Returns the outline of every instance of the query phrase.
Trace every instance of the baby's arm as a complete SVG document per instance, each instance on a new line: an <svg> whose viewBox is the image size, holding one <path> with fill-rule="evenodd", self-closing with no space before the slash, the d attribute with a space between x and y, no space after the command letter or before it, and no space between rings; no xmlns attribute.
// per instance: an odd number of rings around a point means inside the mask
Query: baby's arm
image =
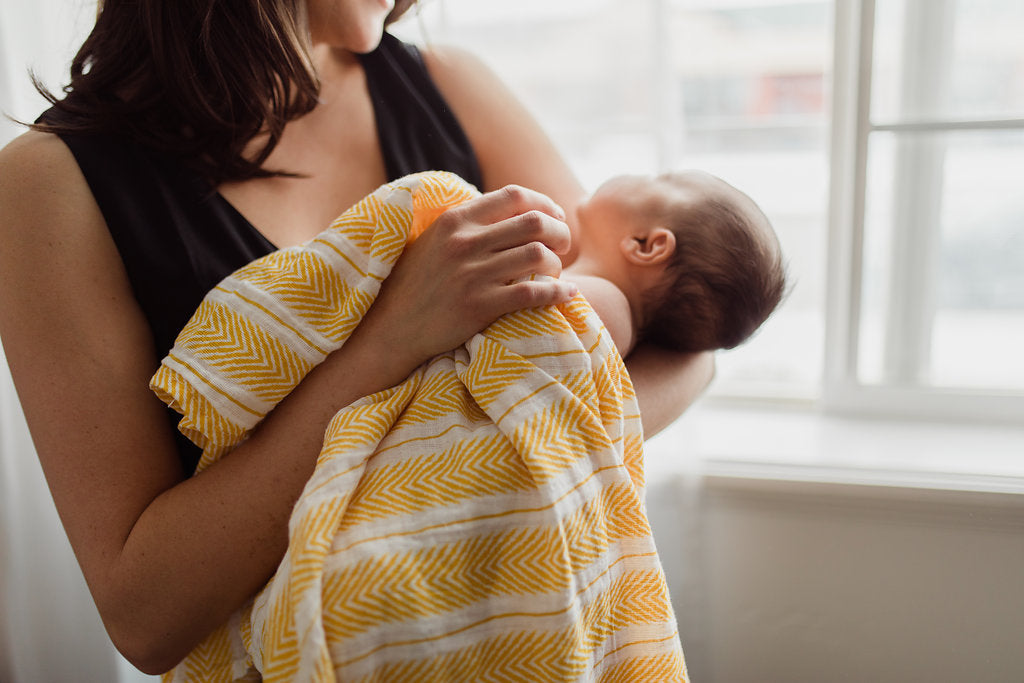
<svg viewBox="0 0 1024 683"><path fill-rule="evenodd" d="M597 314L608 331L620 354L624 357L631 351L635 341L635 332L629 303L624 293L609 280L599 277L562 271L561 279L574 283Z"/></svg>

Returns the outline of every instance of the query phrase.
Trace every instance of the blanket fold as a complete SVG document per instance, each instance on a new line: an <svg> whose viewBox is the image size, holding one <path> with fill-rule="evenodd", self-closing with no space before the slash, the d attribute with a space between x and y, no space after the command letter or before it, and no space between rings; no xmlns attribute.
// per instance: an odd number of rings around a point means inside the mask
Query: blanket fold
<svg viewBox="0 0 1024 683"><path fill-rule="evenodd" d="M620 357L590 306L580 296L565 305L521 311L503 317L463 346L432 359L397 386L359 400L338 412L328 425L316 467L291 515L288 550L273 578L254 599L164 678L173 681L270 680L293 681L535 681L685 681L685 667L666 586L643 506L642 435L635 395ZM152 380L153 391L183 415L179 428L204 449L201 470L238 445L312 368L344 343L368 309L406 243L444 211L477 195L474 188L451 174L432 172L409 176L377 189L305 246L275 252L234 273L207 296Z"/></svg>

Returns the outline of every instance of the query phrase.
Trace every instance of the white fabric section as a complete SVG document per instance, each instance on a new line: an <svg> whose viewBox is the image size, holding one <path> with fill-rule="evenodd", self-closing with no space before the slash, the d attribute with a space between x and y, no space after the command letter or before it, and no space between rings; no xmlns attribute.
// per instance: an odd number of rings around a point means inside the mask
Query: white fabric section
<svg viewBox="0 0 1024 683"><path fill-rule="evenodd" d="M137 672L116 653L107 637L58 518L34 450L3 354L0 352L0 681L7 683L42 683L65 681L108 681L121 683L154 680ZM96 5L88 0L0 0L0 113L22 120L33 120L45 106L45 101L33 91L28 75L29 67L51 88L59 90L74 52L91 24ZM24 131L22 127L0 115L0 147Z"/></svg>

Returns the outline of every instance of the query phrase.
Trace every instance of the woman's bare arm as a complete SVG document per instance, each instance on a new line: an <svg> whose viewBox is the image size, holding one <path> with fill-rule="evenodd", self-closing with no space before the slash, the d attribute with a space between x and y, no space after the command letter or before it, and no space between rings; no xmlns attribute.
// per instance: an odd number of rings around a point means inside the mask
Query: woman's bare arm
<svg viewBox="0 0 1024 683"><path fill-rule="evenodd" d="M564 252L569 235L549 200L517 188L494 193L446 214L404 255L366 319L347 344L318 367L275 410L248 441L198 476L187 478L182 473L162 404L149 392L148 381L157 364L149 329L134 299L123 266L100 213L70 152L55 136L28 132L0 153L0 334L43 469L67 533L110 636L124 655L144 672L161 672L172 666L264 584L285 552L289 513L315 463L327 422L338 409L360 397L398 383L430 355L456 345L500 315L515 308L559 302L572 294L568 285L509 288L503 284L526 272L558 273L558 259L545 245Z"/></svg>
<svg viewBox="0 0 1024 683"><path fill-rule="evenodd" d="M535 189L552 198L565 209L575 241L579 238L574 224L576 207L584 196L584 190L547 135L509 89L478 59L463 50L447 47L436 47L424 52L428 68L465 129L480 161L486 189L514 183ZM650 437L675 420L706 388L714 373L713 354L676 354L641 343L625 360L638 394L646 436ZM562 258L564 265L572 264L575 248Z"/></svg>
<svg viewBox="0 0 1024 683"><path fill-rule="evenodd" d="M690 406L694 403L710 384L715 372L714 356L712 352L692 353L684 354L641 343L626 359L626 364L636 390L641 414L645 438L650 438L672 423Z"/></svg>

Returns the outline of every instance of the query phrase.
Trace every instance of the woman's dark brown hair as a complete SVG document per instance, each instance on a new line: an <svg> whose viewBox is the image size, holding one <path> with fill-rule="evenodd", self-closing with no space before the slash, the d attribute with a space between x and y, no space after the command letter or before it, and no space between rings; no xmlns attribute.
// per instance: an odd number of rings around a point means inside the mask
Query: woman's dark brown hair
<svg viewBox="0 0 1024 683"><path fill-rule="evenodd" d="M310 57L304 0L101 0L94 28L72 61L69 83L58 97L36 83L36 87L56 108L36 129L66 134L115 132L152 149L181 158L216 185L225 181L282 174L261 167L279 140L286 123L310 111L317 103L319 82ZM416 0L399 0L388 18L389 24L410 8ZM260 135L262 145L254 155L244 155L247 144Z"/></svg>

